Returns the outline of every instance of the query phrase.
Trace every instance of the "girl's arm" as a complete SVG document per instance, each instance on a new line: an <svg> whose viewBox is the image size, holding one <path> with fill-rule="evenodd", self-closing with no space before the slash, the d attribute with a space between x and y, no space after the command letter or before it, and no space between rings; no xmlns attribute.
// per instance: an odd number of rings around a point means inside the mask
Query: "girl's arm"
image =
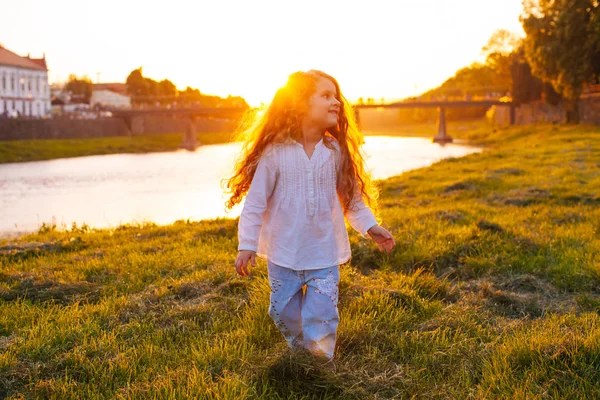
<svg viewBox="0 0 600 400"><path fill-rule="evenodd" d="M395 245L395 241L392 234L382 227L378 225L377 221L370 208L365 205L361 193L357 192L354 199L354 206L346 211L345 215L352 227L364 237L369 237L376 242L380 251L385 251L389 253Z"/></svg>
<svg viewBox="0 0 600 400"><path fill-rule="evenodd" d="M375 241L381 251L385 250L389 253L395 245L395 241L392 234L382 227L378 225L377 221L370 208L364 202L361 192L356 187L352 207L344 212L345 217L353 228L365 238L369 237ZM336 173L339 177L340 169L340 151L338 142L333 142L337 150L335 153Z"/></svg>
<svg viewBox="0 0 600 400"><path fill-rule="evenodd" d="M264 213L267 207L267 202L273 191L276 181L276 174L275 167L269 163L269 158L263 155L258 164L240 216L238 227L238 237L239 243L238 250L248 250L256 252L258 247L258 240L260 233Z"/></svg>
<svg viewBox="0 0 600 400"><path fill-rule="evenodd" d="M375 217L370 208L365 205L361 194L357 191L354 196L353 206L346 210L345 216L352 227L364 237L366 237L368 230L374 226L378 225Z"/></svg>

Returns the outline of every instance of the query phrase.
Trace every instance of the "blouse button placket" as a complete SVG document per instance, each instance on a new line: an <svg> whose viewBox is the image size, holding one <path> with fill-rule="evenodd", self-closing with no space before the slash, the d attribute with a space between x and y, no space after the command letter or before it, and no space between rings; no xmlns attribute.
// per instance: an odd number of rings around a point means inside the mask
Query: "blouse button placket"
<svg viewBox="0 0 600 400"><path fill-rule="evenodd" d="M307 169L308 187L309 210L309 215L312 216L314 215L315 204L314 187L314 183L312 167L309 162Z"/></svg>

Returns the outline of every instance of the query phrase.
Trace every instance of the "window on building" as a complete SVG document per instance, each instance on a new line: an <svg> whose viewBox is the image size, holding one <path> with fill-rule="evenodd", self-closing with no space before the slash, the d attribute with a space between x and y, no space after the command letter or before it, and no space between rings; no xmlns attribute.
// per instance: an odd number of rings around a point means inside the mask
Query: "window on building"
<svg viewBox="0 0 600 400"><path fill-rule="evenodd" d="M14 91L15 87L14 75L13 77L12 75L10 80L11 82L11 91Z"/></svg>
<svg viewBox="0 0 600 400"><path fill-rule="evenodd" d="M24 78L20 78L21 90L22 91L24 92L25 90L25 80Z"/></svg>
<svg viewBox="0 0 600 400"><path fill-rule="evenodd" d="M28 91L31 91L32 90L31 79L27 79Z"/></svg>
<svg viewBox="0 0 600 400"><path fill-rule="evenodd" d="M36 92L38 92L39 94L40 90L40 78L37 78L36 83Z"/></svg>
<svg viewBox="0 0 600 400"><path fill-rule="evenodd" d="M3 75L2 78L2 89L5 90L6 88L6 76Z"/></svg>

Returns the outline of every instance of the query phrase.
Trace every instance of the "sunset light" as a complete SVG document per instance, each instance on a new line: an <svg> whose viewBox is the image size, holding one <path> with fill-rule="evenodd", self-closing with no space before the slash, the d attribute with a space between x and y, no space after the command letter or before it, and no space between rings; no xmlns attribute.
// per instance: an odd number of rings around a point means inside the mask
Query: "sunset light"
<svg viewBox="0 0 600 400"><path fill-rule="evenodd" d="M521 11L521 0L492 1L488 0L435 1L425 2L413 0L360 2L356 1L306 1L299 3L276 1L218 1L126 2L111 0L100 3L83 3L72 0L53 2L29 0L11 4L7 17L0 26L0 41L15 52L41 57L44 52L48 58L50 82L65 82L70 73L89 76L94 82L123 82L131 70L143 66L144 75L157 80L169 79L182 90L187 86L196 87L206 94L242 96L252 105L268 102L275 89L285 82L287 75L297 70L320 69L338 78L345 96L352 101L360 97L392 100L414 95L439 85L460 68L482 60L481 49L495 30L504 29L521 35L522 31L518 18ZM27 15L28 30L20 29L21 17Z"/></svg>
<svg viewBox="0 0 600 400"><path fill-rule="evenodd" d="M11 0L2 2L0 30L0 396L12 399L325 399L600 399L600 163L600 0L103 0Z"/></svg>

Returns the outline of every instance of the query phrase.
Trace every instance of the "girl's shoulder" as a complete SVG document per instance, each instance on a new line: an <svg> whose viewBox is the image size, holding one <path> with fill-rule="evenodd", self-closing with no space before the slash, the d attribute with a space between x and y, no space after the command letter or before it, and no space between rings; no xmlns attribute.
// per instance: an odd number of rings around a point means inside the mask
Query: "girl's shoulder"
<svg viewBox="0 0 600 400"><path fill-rule="evenodd" d="M325 147L330 148L328 149L333 150L334 154L339 155L341 151L340 145L337 139L332 136L328 135L325 135L323 139Z"/></svg>
<svg viewBox="0 0 600 400"><path fill-rule="evenodd" d="M330 140L332 144L338 152L339 151L341 150L340 145L337 139L333 137L331 137Z"/></svg>
<svg viewBox="0 0 600 400"><path fill-rule="evenodd" d="M262 150L261 158L262 158L271 162L275 161L277 159L278 155L281 150L281 144L279 143L271 143L267 145L266 145L263 151Z"/></svg>

